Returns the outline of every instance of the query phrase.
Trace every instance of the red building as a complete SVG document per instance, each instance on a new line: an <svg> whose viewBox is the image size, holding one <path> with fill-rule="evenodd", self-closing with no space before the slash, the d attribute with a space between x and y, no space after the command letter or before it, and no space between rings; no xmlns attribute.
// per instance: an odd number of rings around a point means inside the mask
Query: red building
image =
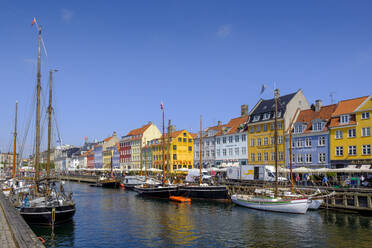
<svg viewBox="0 0 372 248"><path fill-rule="evenodd" d="M88 151L87 154L87 168L89 168L93 169L94 167L94 154L93 149L92 149Z"/></svg>
<svg viewBox="0 0 372 248"><path fill-rule="evenodd" d="M120 167L127 170L131 168L131 146L130 137L126 136L125 138L124 136L120 142Z"/></svg>

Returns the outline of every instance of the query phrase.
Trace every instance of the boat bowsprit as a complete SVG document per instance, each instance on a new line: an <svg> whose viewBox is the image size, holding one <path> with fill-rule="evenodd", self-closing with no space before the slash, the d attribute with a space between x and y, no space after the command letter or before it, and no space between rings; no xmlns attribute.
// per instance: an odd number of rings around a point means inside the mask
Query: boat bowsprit
<svg viewBox="0 0 372 248"><path fill-rule="evenodd" d="M301 214L305 214L309 206L309 202L308 198L289 198L273 197L269 197L249 195L240 195L236 194L231 196L231 200L236 204L242 206L254 209L269 211Z"/></svg>

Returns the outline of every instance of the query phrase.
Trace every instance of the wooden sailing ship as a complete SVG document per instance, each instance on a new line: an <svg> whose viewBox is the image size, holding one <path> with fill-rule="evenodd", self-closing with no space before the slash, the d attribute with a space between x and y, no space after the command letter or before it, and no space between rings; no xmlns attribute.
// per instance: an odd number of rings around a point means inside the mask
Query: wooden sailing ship
<svg viewBox="0 0 372 248"><path fill-rule="evenodd" d="M37 90L36 113L35 158L34 167L35 165L35 170L34 183L28 193L14 195L13 200L14 204L25 221L30 224L49 225L53 226L65 222L70 221L74 215L76 210L75 204L72 199L72 191L69 195L65 193L62 183L57 179L50 176L50 152L51 148L52 110L52 80L53 70L50 70L49 101L48 112L48 149L46 169L46 176L40 179L39 176L40 170L39 165L40 141L40 104L41 82L41 70L40 47L42 39L41 34L41 27L38 25L38 53Z"/></svg>

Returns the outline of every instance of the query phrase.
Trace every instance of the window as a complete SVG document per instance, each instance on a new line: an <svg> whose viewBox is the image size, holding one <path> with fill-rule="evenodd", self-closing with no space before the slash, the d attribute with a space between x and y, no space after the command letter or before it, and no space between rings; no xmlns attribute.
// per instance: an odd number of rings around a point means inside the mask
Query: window
<svg viewBox="0 0 372 248"><path fill-rule="evenodd" d="M371 155L371 145L369 144L367 145L363 145L362 148L362 155Z"/></svg>
<svg viewBox="0 0 372 248"><path fill-rule="evenodd" d="M296 157L294 153L292 156L292 163L295 163L296 159L294 158Z"/></svg>
<svg viewBox="0 0 372 248"><path fill-rule="evenodd" d="M255 160L255 154L253 153L251 153L251 161L254 162Z"/></svg>
<svg viewBox="0 0 372 248"><path fill-rule="evenodd" d="M318 158L319 156L319 163L325 163L326 158L326 154L324 153L319 153Z"/></svg>
<svg viewBox="0 0 372 248"><path fill-rule="evenodd" d="M268 131L268 126L269 125L265 124L263 125L263 129L265 132Z"/></svg>
<svg viewBox="0 0 372 248"><path fill-rule="evenodd" d="M187 138L183 138L183 142L187 142Z"/></svg>
<svg viewBox="0 0 372 248"><path fill-rule="evenodd" d="M254 126L251 126L250 129L250 133L254 133Z"/></svg>
<svg viewBox="0 0 372 248"><path fill-rule="evenodd" d="M367 119L371 118L370 117L370 113L368 112L363 112L361 116L361 118L362 120Z"/></svg>
<svg viewBox="0 0 372 248"><path fill-rule="evenodd" d="M214 158L215 156L215 151L213 150L212 149L211 154Z"/></svg>
<svg viewBox="0 0 372 248"><path fill-rule="evenodd" d="M312 144L311 139L312 138L306 138L305 141L305 147L311 147Z"/></svg>
<svg viewBox="0 0 372 248"><path fill-rule="evenodd" d="M348 132L348 137L350 138L352 138L356 137L356 129L349 129Z"/></svg>
<svg viewBox="0 0 372 248"><path fill-rule="evenodd" d="M349 146L348 149L348 154L351 155L356 155L356 146Z"/></svg>
<svg viewBox="0 0 372 248"><path fill-rule="evenodd" d="M263 120L266 120L270 118L270 113L264 113L263 118Z"/></svg>
<svg viewBox="0 0 372 248"><path fill-rule="evenodd" d="M273 136L271 136L271 144L274 144L274 140L275 141Z"/></svg>
<svg viewBox="0 0 372 248"><path fill-rule="evenodd" d="M242 149L242 155L245 155L246 153L246 147L242 147L241 151Z"/></svg>
<svg viewBox="0 0 372 248"><path fill-rule="evenodd" d="M232 143L233 141L233 136L229 136L229 143Z"/></svg>
<svg viewBox="0 0 372 248"><path fill-rule="evenodd" d="M236 135L235 138L235 142L239 142L239 135Z"/></svg>
<svg viewBox="0 0 372 248"><path fill-rule="evenodd" d="M227 149L223 149L223 156L226 156L227 155L226 150Z"/></svg>
<svg viewBox="0 0 372 248"><path fill-rule="evenodd" d="M210 151L206 151L206 156L209 157L210 153Z"/></svg>
<svg viewBox="0 0 372 248"><path fill-rule="evenodd" d="M178 142L182 142L182 138L178 138Z"/></svg>
<svg viewBox="0 0 372 248"><path fill-rule="evenodd" d="M268 152L264 152L264 161L268 161Z"/></svg>
<svg viewBox="0 0 372 248"><path fill-rule="evenodd" d="M341 124L345 124L349 123L349 117L351 116L347 115L341 115L340 118L340 122Z"/></svg>
<svg viewBox="0 0 372 248"><path fill-rule="evenodd" d="M336 156L343 156L343 147L342 146L340 147L336 147Z"/></svg>
<svg viewBox="0 0 372 248"><path fill-rule="evenodd" d="M220 149L217 149L217 156L220 156Z"/></svg>
<svg viewBox="0 0 372 248"><path fill-rule="evenodd" d="M268 138L266 136L264 139L264 145L268 145Z"/></svg>
<svg viewBox="0 0 372 248"><path fill-rule="evenodd" d="M260 132L260 127L262 126L258 125L256 127L256 132Z"/></svg>
<svg viewBox="0 0 372 248"><path fill-rule="evenodd" d="M371 127L364 127L366 128L362 128L362 137L366 137L371 135L370 128Z"/></svg>
<svg viewBox="0 0 372 248"><path fill-rule="evenodd" d="M278 144L282 144L283 142L283 136L278 136Z"/></svg>
<svg viewBox="0 0 372 248"><path fill-rule="evenodd" d="M273 132L274 128L274 123L271 123L270 126L270 130L272 130Z"/></svg>
<svg viewBox="0 0 372 248"><path fill-rule="evenodd" d="M173 160L177 160L177 154L173 154Z"/></svg>
<svg viewBox="0 0 372 248"><path fill-rule="evenodd" d="M192 139L189 139L189 143L192 143Z"/></svg>
<svg viewBox="0 0 372 248"><path fill-rule="evenodd" d="M336 130L335 135L335 139L342 139L342 130Z"/></svg>
<svg viewBox="0 0 372 248"><path fill-rule="evenodd" d="M222 143L225 144L226 144L227 139L225 138L227 137L223 137L222 139Z"/></svg>
<svg viewBox="0 0 372 248"><path fill-rule="evenodd" d="M210 142L208 140L206 143L208 147Z"/></svg>
<svg viewBox="0 0 372 248"><path fill-rule="evenodd" d="M279 152L279 161L283 161L284 157L284 153L283 152Z"/></svg>
<svg viewBox="0 0 372 248"><path fill-rule="evenodd" d="M235 155L239 155L239 148L237 148L239 147L235 148Z"/></svg>
<svg viewBox="0 0 372 248"><path fill-rule="evenodd" d="M251 139L250 145L253 147L255 144L255 140L256 139L252 138Z"/></svg>
<svg viewBox="0 0 372 248"><path fill-rule="evenodd" d="M183 136L186 137L186 133L183 133Z"/></svg>
<svg viewBox="0 0 372 248"><path fill-rule="evenodd" d="M245 141L246 141L246 134L242 134L241 138L242 142Z"/></svg>
<svg viewBox="0 0 372 248"><path fill-rule="evenodd" d="M204 151L202 151L202 156L204 159Z"/></svg>
<svg viewBox="0 0 372 248"><path fill-rule="evenodd" d="M306 163L312 163L312 154L307 154L305 155L306 161Z"/></svg>
<svg viewBox="0 0 372 248"><path fill-rule="evenodd" d="M220 138L217 138L216 140L217 144L220 144Z"/></svg>
<svg viewBox="0 0 372 248"><path fill-rule="evenodd" d="M173 150L177 150L177 146L175 145L173 145Z"/></svg>
<svg viewBox="0 0 372 248"><path fill-rule="evenodd" d="M325 136L320 136L318 139L318 146L325 146Z"/></svg>
<svg viewBox="0 0 372 248"><path fill-rule="evenodd" d="M229 154L230 156L233 155L233 148L229 148Z"/></svg>
<svg viewBox="0 0 372 248"><path fill-rule="evenodd" d="M271 160L274 161L275 159L275 152L271 152Z"/></svg>
<svg viewBox="0 0 372 248"><path fill-rule="evenodd" d="M297 133L302 133L303 131L303 125L302 124L299 124L295 125L295 126L294 130L295 128L294 132Z"/></svg>
<svg viewBox="0 0 372 248"><path fill-rule="evenodd" d="M279 130L282 129L282 122L279 122L277 123L278 127L277 127Z"/></svg>
<svg viewBox="0 0 372 248"><path fill-rule="evenodd" d="M260 117L259 115L255 115L253 118L253 122L259 121Z"/></svg>
<svg viewBox="0 0 372 248"><path fill-rule="evenodd" d="M261 138L257 138L257 146L261 146Z"/></svg>
<svg viewBox="0 0 372 248"><path fill-rule="evenodd" d="M303 141L301 139L297 139L297 146L295 147L300 147L298 148L303 147Z"/></svg>
<svg viewBox="0 0 372 248"><path fill-rule="evenodd" d="M262 160L261 157L261 153L257 153L257 161L261 161Z"/></svg>
<svg viewBox="0 0 372 248"><path fill-rule="evenodd" d="M298 154L297 159L297 163L303 163L303 155L302 154Z"/></svg>
<svg viewBox="0 0 372 248"><path fill-rule="evenodd" d="M192 146L189 146L188 149L190 151L192 151Z"/></svg>

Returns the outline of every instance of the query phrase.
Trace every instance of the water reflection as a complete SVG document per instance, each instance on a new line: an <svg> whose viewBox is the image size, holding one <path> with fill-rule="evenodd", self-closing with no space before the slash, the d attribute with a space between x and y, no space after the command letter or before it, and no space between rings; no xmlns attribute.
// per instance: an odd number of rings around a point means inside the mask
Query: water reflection
<svg viewBox="0 0 372 248"><path fill-rule="evenodd" d="M308 212L304 215L296 215L266 212L258 211L232 205L200 202L195 201L189 204L170 202L166 200L140 198L133 192L114 189L106 189L90 187L85 184L72 184L77 210L73 223L56 228L54 240L50 238L51 233L49 228L34 228L37 234L47 240L47 247L172 247L176 246L181 247L337 247L341 246L358 247L370 247L371 241L372 217L368 217L325 210Z"/></svg>

